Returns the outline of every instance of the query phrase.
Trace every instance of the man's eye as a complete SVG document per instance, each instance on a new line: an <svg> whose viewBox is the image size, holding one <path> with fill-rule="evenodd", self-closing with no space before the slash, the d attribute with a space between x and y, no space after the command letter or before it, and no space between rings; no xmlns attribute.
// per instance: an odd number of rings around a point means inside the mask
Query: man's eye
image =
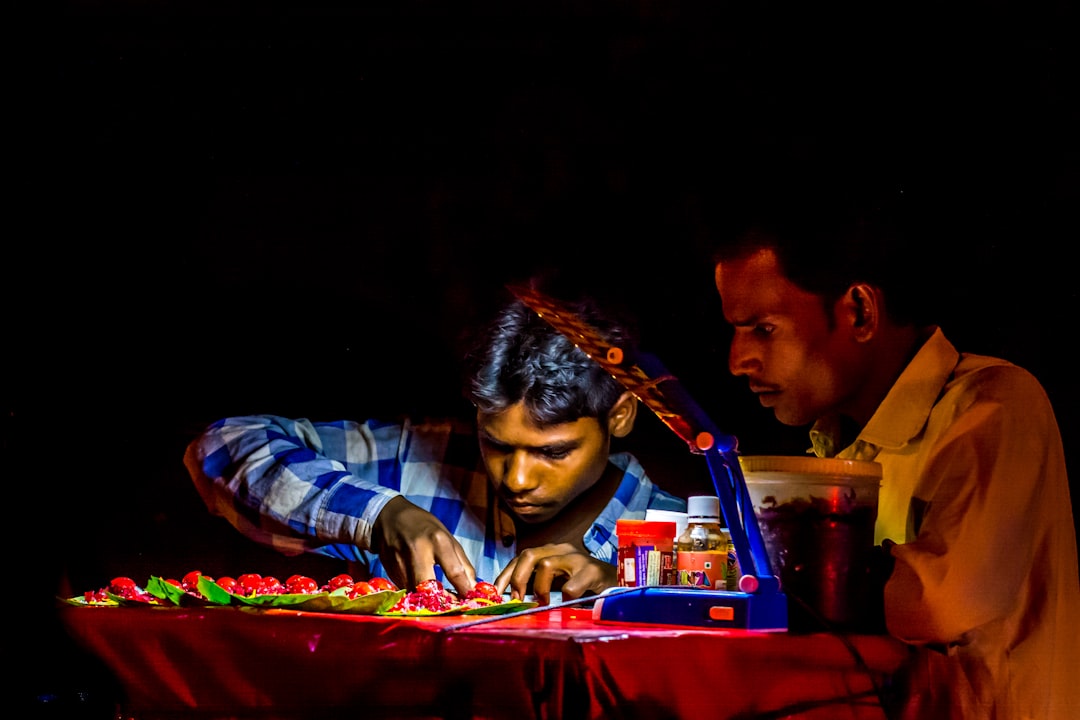
<svg viewBox="0 0 1080 720"><path fill-rule="evenodd" d="M775 326L768 324L760 324L753 327L753 334L767 336L773 334L775 330Z"/></svg>
<svg viewBox="0 0 1080 720"><path fill-rule="evenodd" d="M541 452L545 458L552 460L562 460L569 456L571 450L567 449L546 449Z"/></svg>
<svg viewBox="0 0 1080 720"><path fill-rule="evenodd" d="M509 446L499 443L487 438L481 438L480 441L482 447L486 449L490 453L500 453L504 454L510 451Z"/></svg>

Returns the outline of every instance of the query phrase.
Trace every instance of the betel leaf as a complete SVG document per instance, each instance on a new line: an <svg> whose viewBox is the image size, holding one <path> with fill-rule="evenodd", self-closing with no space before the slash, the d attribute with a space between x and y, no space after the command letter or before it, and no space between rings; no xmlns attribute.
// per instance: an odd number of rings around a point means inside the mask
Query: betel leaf
<svg viewBox="0 0 1080 720"><path fill-rule="evenodd" d="M295 610L302 610L312 612L327 612L332 610L332 603L327 592L306 594L285 594L274 596L270 607Z"/></svg>
<svg viewBox="0 0 1080 720"><path fill-rule="evenodd" d="M148 582L146 590L153 596L177 606L190 607L194 606L201 607L214 604L204 596L200 597L195 594L186 591L181 587L158 576L151 576Z"/></svg>
<svg viewBox="0 0 1080 720"><path fill-rule="evenodd" d="M200 576L197 582L197 586L199 591L210 604L219 605L228 605L233 604L233 595L219 585L214 581L204 576Z"/></svg>
<svg viewBox="0 0 1080 720"><path fill-rule="evenodd" d="M174 605L181 606L204 606L209 604L205 599L194 594L186 591L182 587L157 576L151 576L147 585L147 592Z"/></svg>
<svg viewBox="0 0 1080 720"><path fill-rule="evenodd" d="M78 596L67 598L57 596L57 599L68 604L86 607L114 607L119 605L115 600L109 599L101 601L87 601L85 596Z"/></svg>
<svg viewBox="0 0 1080 720"><path fill-rule="evenodd" d="M507 614L530 609L539 605L538 602L530 601L511 600L503 602L464 610L462 614L467 615L498 615Z"/></svg>
<svg viewBox="0 0 1080 720"><path fill-rule="evenodd" d="M166 602L144 591L140 594L140 598L126 598L107 590L106 596L111 600L121 606L130 607L158 607L165 606Z"/></svg>
<svg viewBox="0 0 1080 720"><path fill-rule="evenodd" d="M373 614L378 610L397 602L404 593L398 592L383 591L352 599L347 597L347 588L339 588L330 593L323 592L311 594L277 594L245 596L228 592L216 583L201 577L199 581L199 591L210 601L215 604L260 608L274 608L306 611L311 612L344 612L358 614Z"/></svg>
<svg viewBox="0 0 1080 720"><path fill-rule="evenodd" d="M146 591L157 598L168 601L175 605L181 605L183 601L184 590L180 587L168 582L157 576L151 576L148 581Z"/></svg>
<svg viewBox="0 0 1080 720"><path fill-rule="evenodd" d="M236 600L245 605L262 608L278 608L295 610L328 611L331 607L331 602L327 599L328 593L323 592L311 594L272 594L247 596L233 595Z"/></svg>
<svg viewBox="0 0 1080 720"><path fill-rule="evenodd" d="M420 617L450 615L456 615L461 614L460 609L453 608L445 610L432 610L421 608L416 608L407 610L395 609L391 606L376 613L381 616L388 617Z"/></svg>
<svg viewBox="0 0 1080 720"><path fill-rule="evenodd" d="M460 606L438 611L423 609L399 610L392 610L393 605L377 613L383 616L406 617L465 615L502 615L529 609L538 606L537 602L528 602L513 600L509 601L476 607L466 607Z"/></svg>
<svg viewBox="0 0 1080 720"><path fill-rule="evenodd" d="M394 591L386 590L371 593L353 598L347 596L348 589L343 587L335 590L328 596L332 606L331 612L336 612L369 615L377 614L381 611L390 608L406 595L404 590L398 590Z"/></svg>

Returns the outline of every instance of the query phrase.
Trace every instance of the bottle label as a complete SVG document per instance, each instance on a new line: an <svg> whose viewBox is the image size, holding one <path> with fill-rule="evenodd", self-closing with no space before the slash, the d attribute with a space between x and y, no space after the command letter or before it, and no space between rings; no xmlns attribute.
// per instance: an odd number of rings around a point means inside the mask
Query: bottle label
<svg viewBox="0 0 1080 720"><path fill-rule="evenodd" d="M727 590L728 560L728 553L724 551L681 551L677 554L678 584L693 586L716 590Z"/></svg>
<svg viewBox="0 0 1080 720"><path fill-rule="evenodd" d="M620 586L637 587L675 584L674 553L670 550L662 550L650 545L631 545L629 546L620 546L618 550L618 580Z"/></svg>
<svg viewBox="0 0 1080 720"><path fill-rule="evenodd" d="M726 572L726 589L730 591L734 591L738 590L738 584L741 573L733 543L729 543L726 562L727 563Z"/></svg>

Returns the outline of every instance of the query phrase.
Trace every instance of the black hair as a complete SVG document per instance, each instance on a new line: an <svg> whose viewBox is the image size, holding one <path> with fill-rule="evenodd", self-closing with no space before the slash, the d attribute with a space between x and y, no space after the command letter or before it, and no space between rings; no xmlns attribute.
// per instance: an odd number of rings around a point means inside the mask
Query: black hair
<svg viewBox="0 0 1080 720"><path fill-rule="evenodd" d="M852 284L862 282L877 286L885 296L885 310L891 319L900 324L921 325L932 324L935 312L932 285L935 269L933 254L924 252L926 237L916 238L911 231L915 213L901 191L864 196L805 191L800 197L770 196L743 209L741 216L727 226L713 250L712 263L744 256L758 249L769 248L775 252L781 270L787 278L800 288L820 297L826 309L831 308Z"/></svg>
<svg viewBox="0 0 1080 720"><path fill-rule="evenodd" d="M476 337L464 360L464 397L483 413L499 413L522 401L532 419L541 426L572 422L584 417L595 417L604 425L611 410L625 388L582 350L521 301L514 298L501 309ZM632 351L637 348L637 331L634 321L619 315L615 308L603 308L595 297L579 294L570 298L551 295L596 329L604 340L615 346Z"/></svg>

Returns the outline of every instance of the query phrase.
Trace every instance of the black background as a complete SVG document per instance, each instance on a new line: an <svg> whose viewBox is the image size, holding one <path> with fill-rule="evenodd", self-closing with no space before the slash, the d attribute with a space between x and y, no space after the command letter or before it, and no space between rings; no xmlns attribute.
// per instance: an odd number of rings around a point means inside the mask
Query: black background
<svg viewBox="0 0 1080 720"><path fill-rule="evenodd" d="M8 92L11 221L4 250L6 381L3 391L5 472L16 529L8 542L35 606L105 584L114 575L301 571L325 575L329 565L266 554L207 516L181 467L182 448L200 426L222 415L261 411L318 418L457 413L456 339L500 298L503 286L546 264L573 268L626 300L641 320L644 345L663 359L721 427L739 436L743 453L801 452L806 429L780 427L726 371L726 336L704 249L724 214L767 182L894 185L925 207L943 327L960 349L1000 355L1029 368L1043 381L1058 414L1070 461L1077 454L1076 378L1068 357L1078 301L1072 263L1077 234L1077 77L1073 3L873 4L875 9L800 3L586 2L557 3L182 3L68 2L12 15L15 35ZM708 477L681 443L649 415L630 444L662 483L685 495L709 491ZM41 642L26 664L36 679L26 687L67 688L98 682L90 662L56 674L54 659L77 654L45 612Z"/></svg>

